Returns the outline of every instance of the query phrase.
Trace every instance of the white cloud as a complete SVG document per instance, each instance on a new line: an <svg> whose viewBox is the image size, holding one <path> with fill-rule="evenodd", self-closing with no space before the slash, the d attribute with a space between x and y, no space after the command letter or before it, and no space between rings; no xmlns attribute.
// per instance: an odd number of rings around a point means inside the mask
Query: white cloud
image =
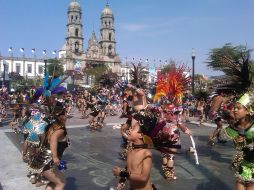
<svg viewBox="0 0 254 190"><path fill-rule="evenodd" d="M121 28L130 32L133 32L142 31L148 28L149 26L146 24L130 23L123 23L125 24L120 24L120 26Z"/></svg>

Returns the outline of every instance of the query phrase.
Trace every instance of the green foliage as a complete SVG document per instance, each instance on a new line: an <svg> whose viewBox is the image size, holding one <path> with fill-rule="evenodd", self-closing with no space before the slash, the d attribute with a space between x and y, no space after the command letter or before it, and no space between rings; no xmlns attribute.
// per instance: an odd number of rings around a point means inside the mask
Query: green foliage
<svg viewBox="0 0 254 190"><path fill-rule="evenodd" d="M119 78L117 74L112 72L113 71L109 71L109 72L102 74L100 78L99 79L100 84L104 87L110 88L114 86L118 80L118 78Z"/></svg>
<svg viewBox="0 0 254 190"><path fill-rule="evenodd" d="M228 81L231 81L230 86L234 86L235 90L239 92L249 87L251 83L253 76L253 61L251 61L251 51L253 50L246 48L248 47L240 45L238 46L233 46L230 44L226 44L221 48L215 48L210 51L209 56L209 60L206 64L211 68L216 71L221 71L228 77Z"/></svg>
<svg viewBox="0 0 254 190"><path fill-rule="evenodd" d="M136 65L133 63L131 63L133 67L130 71L130 75L132 79L130 80L131 84L135 85L139 85L143 88L146 88L147 81L148 75L149 72L145 69L145 67L140 64Z"/></svg>
<svg viewBox="0 0 254 190"><path fill-rule="evenodd" d="M63 66L58 59L49 59L48 62L48 67L47 65L48 71L50 76L62 76L64 74L64 70Z"/></svg>
<svg viewBox="0 0 254 190"><path fill-rule="evenodd" d="M101 78L101 76L107 72L108 68L105 64L97 64L95 65L94 65L86 69L85 72L86 74L94 77L95 86L96 84L97 86L100 82Z"/></svg>
<svg viewBox="0 0 254 190"><path fill-rule="evenodd" d="M13 81L20 81L24 80L24 77L19 74L20 73L14 72L10 72L9 74L9 78Z"/></svg>
<svg viewBox="0 0 254 190"><path fill-rule="evenodd" d="M210 94L206 91L202 90L198 90L194 92L194 96L197 100L201 100L202 99L207 100L207 99L209 95Z"/></svg>

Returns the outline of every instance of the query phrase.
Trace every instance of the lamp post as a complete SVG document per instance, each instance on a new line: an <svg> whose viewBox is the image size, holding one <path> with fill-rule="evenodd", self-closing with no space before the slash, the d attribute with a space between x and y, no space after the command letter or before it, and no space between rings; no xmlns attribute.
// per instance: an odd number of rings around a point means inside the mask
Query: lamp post
<svg viewBox="0 0 254 190"><path fill-rule="evenodd" d="M195 50L196 49L192 48L192 57L191 55L192 59L192 94L194 94L194 90L195 86L194 82L195 68Z"/></svg>
<svg viewBox="0 0 254 190"><path fill-rule="evenodd" d="M44 74L46 77L47 69L47 59L44 59Z"/></svg>

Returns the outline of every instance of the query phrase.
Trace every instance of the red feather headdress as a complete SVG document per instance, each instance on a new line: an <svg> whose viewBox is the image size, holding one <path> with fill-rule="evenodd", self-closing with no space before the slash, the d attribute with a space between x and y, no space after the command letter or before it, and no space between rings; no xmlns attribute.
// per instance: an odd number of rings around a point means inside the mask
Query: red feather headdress
<svg viewBox="0 0 254 190"><path fill-rule="evenodd" d="M183 65L176 67L175 65L171 65L173 66L169 67L167 72L159 74L156 89L156 93L154 97L154 101L160 101L161 97L167 97L173 102L178 105L181 105L184 91L187 90L188 84L189 84L191 79L187 74L187 67Z"/></svg>

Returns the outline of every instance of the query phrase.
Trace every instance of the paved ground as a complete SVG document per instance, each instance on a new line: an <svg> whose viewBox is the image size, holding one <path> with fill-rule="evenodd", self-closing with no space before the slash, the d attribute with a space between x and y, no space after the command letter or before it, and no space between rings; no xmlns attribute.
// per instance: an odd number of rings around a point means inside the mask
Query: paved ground
<svg viewBox="0 0 254 190"><path fill-rule="evenodd" d="M115 185L118 180L112 176L111 170L114 165L125 166L124 162L118 158L118 154L121 150L120 146L121 138L118 130L111 127L116 123L125 122L117 117L110 117L106 119L107 126L100 132L90 132L86 126L88 121L79 119L76 111L68 122L68 131L71 141L71 145L65 153L64 158L67 162L68 170L65 172L67 183L65 190L106 190ZM157 151L153 151L153 165L151 177L152 181L159 190L187 190L230 190L234 188L234 179L230 167L232 156L234 152L231 141L225 144L216 144L213 148L207 147L207 136L214 128L210 123L206 123L203 127L197 127L196 123L193 119L188 125L193 132L194 139L195 139L200 161L200 165L195 165L194 157L186 152L191 145L188 137L182 134L181 138L182 142L182 147L181 154L177 155L175 161L176 169L176 173L179 179L172 182L165 181L162 176L161 167L161 160L160 155ZM28 182L26 175L26 165L21 160L19 149L19 145L23 137L16 134L9 130L5 122L3 127L0 128L0 167L2 170L0 173L0 189L9 190L23 190L44 189L42 188L36 188Z"/></svg>

